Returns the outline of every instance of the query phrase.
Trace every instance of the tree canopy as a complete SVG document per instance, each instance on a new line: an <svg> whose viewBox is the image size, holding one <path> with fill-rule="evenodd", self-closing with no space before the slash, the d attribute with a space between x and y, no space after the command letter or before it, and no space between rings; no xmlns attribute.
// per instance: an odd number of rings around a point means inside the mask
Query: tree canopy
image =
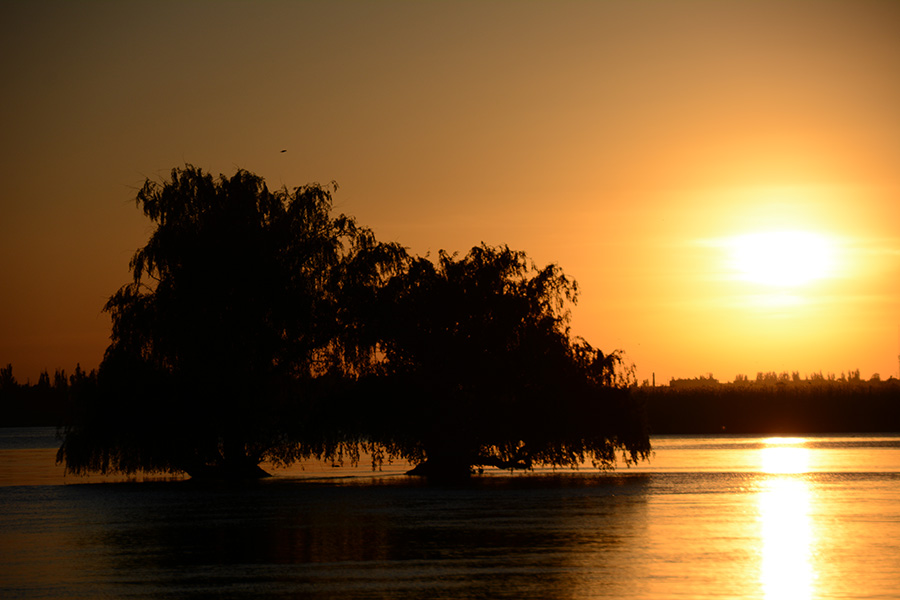
<svg viewBox="0 0 900 600"><path fill-rule="evenodd" d="M380 339L384 355L378 383L378 413L370 419L382 426L369 435L392 453L421 464L420 472L463 476L472 467L528 468L534 465L575 466L591 459L597 466L612 466L619 450L629 462L646 457L649 446L643 415L630 399L627 385L631 382L620 353L603 354L583 340L570 338L568 307L576 301L578 287L554 264L538 270L523 252L481 244L462 258L441 251L435 264L424 258L414 259L406 271L394 277L387 286Z"/></svg>
<svg viewBox="0 0 900 600"><path fill-rule="evenodd" d="M462 258L441 251L436 262L411 256L400 245L382 243L351 217L332 214L332 188L316 184L271 192L260 177L246 171L216 178L188 164L161 182L147 180L135 202L156 228L130 261L132 280L111 296L105 307L112 319L111 339L96 379L79 394L80 408L68 426L57 458L72 472L184 471L192 475L256 476L262 460L286 463L309 457L359 457L360 450L369 450L375 463L392 456L409 460L429 474L466 474L471 467L527 468L537 464L577 466L586 460L611 467L618 452L629 462L646 457L650 448L643 414L629 394L630 375L619 352L606 354L569 335L569 309L577 299L577 285L554 264L538 270L523 252L481 244Z"/></svg>
<svg viewBox="0 0 900 600"><path fill-rule="evenodd" d="M348 372L371 363L366 350L338 320L360 302L351 296L364 284L372 286L405 254L399 246L377 243L372 233L347 216L332 216L332 190L317 184L271 192L260 177L240 169L233 177L214 177L191 166L173 170L169 181L147 181L136 197L137 204L156 227L145 246L137 251L129 264L134 278L111 297L104 308L112 317L111 341L100 368L98 394L69 427L58 457L73 471L183 470L195 475L210 470L252 474L262 459L289 461L303 455L320 453L326 438L302 436L302 423L315 397L316 380L334 371Z"/></svg>

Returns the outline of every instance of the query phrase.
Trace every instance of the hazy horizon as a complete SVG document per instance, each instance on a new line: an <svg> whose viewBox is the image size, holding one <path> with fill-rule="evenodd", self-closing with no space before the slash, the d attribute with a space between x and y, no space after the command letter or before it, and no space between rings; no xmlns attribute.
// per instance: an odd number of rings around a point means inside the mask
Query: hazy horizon
<svg viewBox="0 0 900 600"><path fill-rule="evenodd" d="M146 178L165 179L172 168L191 163L217 176L245 168L265 178L270 188L336 180L335 211L351 215L385 241L397 241L419 255L466 251L482 242L524 250L540 266L554 262L579 283L580 299L573 311L572 332L607 352L619 348L636 364L638 381L656 376L657 383L711 373L723 382L759 372L837 373L859 369L863 378L897 376L900 347L900 45L900 3L888 2L433 2L106 3L41 1L0 5L3 63L0 219L0 365L12 364L18 381L35 383L41 370L96 368L108 343L110 321L100 310L109 296L129 280L128 261L150 234L151 224L134 205L134 196Z"/></svg>

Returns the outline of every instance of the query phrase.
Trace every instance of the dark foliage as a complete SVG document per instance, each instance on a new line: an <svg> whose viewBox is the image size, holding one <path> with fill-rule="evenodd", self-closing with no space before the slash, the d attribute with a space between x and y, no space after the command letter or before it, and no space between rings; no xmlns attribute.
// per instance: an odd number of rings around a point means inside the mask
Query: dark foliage
<svg viewBox="0 0 900 600"><path fill-rule="evenodd" d="M331 191L319 185L270 192L260 178L245 171L216 179L196 168L174 169L168 182L147 181L137 196L137 204L157 226L146 245L137 251L130 264L134 280L112 296L105 307L112 317L111 342L99 372L97 394L67 427L58 457L70 471L186 471L192 474L216 472L239 476L256 473L261 459L289 462L303 456L321 454L338 443L326 435L304 436L310 428L305 422L322 395L310 395L319 377L331 371L352 372L371 363L370 350L360 346L349 328L341 327L341 316L358 302L347 299L348 282L373 282L390 269L390 262L404 253L399 247L377 243L371 233L346 216L331 216Z"/></svg>
<svg viewBox="0 0 900 600"><path fill-rule="evenodd" d="M156 227L130 264L134 280L114 294L105 306L112 318L111 341L90 393L81 394L57 457L71 472L185 471L195 476L254 477L262 460L285 464L308 457L358 461L362 449L372 454L374 466L393 456L423 463L429 472L467 474L471 467L527 468L535 464L576 466L587 460L610 467L618 454L629 462L645 458L650 450L643 412L629 393L630 374L618 353L605 354L568 335L568 306L576 300L576 286L554 264L538 271L522 252L480 245L461 260L442 252L437 263L410 257L399 245L378 243L372 233L347 216L332 217L331 191L319 185L270 192L260 178L245 171L216 179L189 165L161 183L148 181L137 195L137 204Z"/></svg>
<svg viewBox="0 0 900 600"><path fill-rule="evenodd" d="M646 457L649 445L642 413L628 393L628 376L618 352L606 355L583 341L569 339L567 306L575 300L576 287L555 264L537 270L522 252L481 245L461 259L441 251L436 264L421 258L413 261L406 272L392 279L383 293L380 340L384 358L379 376L368 381L376 410L368 420L380 426L368 435L392 454L420 463L417 472L464 476L471 467L529 468L533 465L577 466L589 459L599 466L612 466L618 451L629 462Z"/></svg>

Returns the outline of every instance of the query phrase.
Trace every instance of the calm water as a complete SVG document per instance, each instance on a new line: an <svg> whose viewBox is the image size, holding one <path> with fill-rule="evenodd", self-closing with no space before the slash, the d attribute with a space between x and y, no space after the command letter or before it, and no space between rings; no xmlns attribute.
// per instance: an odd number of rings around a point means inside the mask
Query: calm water
<svg viewBox="0 0 900 600"><path fill-rule="evenodd" d="M652 464L607 474L588 471L481 477L464 486L428 487L399 474L400 464L381 474L317 466L278 472L278 477L250 485L204 486L188 481L111 482L103 479L64 478L53 464L53 430L0 430L0 598L648 598L897 598L900 593L900 436L779 439L720 437L654 439L656 454Z"/></svg>

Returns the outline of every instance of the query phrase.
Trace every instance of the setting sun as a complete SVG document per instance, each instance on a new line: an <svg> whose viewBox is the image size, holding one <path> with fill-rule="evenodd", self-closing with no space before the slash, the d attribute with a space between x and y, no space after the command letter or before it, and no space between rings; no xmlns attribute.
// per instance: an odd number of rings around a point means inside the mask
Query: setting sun
<svg viewBox="0 0 900 600"><path fill-rule="evenodd" d="M789 287L801 285L830 276L834 270L834 244L824 235L806 231L776 231L752 233L736 236L729 240L729 246L731 265L740 280L772 286Z"/></svg>

